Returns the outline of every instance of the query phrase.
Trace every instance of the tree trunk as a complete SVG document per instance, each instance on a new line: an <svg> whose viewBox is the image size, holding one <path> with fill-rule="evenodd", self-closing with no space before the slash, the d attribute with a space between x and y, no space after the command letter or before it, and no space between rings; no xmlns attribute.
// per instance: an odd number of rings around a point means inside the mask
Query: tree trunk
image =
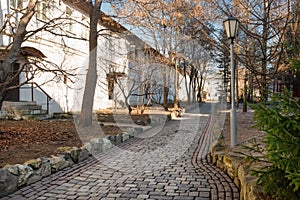
<svg viewBox="0 0 300 200"><path fill-rule="evenodd" d="M0 16L0 27L4 27L5 26L4 23L3 17L4 17L2 13ZM4 35L0 34L0 46L3 46L3 36ZM0 9L2 12L2 5L0 2Z"/></svg>
<svg viewBox="0 0 300 200"><path fill-rule="evenodd" d="M188 85L189 89L190 93L189 91L188 102L190 102L191 104L192 100L192 81L190 78L189 83L189 87Z"/></svg>
<svg viewBox="0 0 300 200"><path fill-rule="evenodd" d="M96 0L93 4L92 0L90 4L91 5L90 18L90 24L89 47L89 60L88 71L87 71L85 87L83 98L80 118L79 125L82 127L84 127L92 125L93 109L94 97L97 79L97 38L98 40L97 26L99 18L101 5L102 4L102 0Z"/></svg>
<svg viewBox="0 0 300 200"><path fill-rule="evenodd" d="M189 92L190 90L189 94L190 93L188 98L190 99L190 102L194 102L193 97L194 95L195 97L195 88L194 90L195 86L194 81L196 78L195 73L195 69L193 66L190 73L189 88Z"/></svg>
<svg viewBox="0 0 300 200"><path fill-rule="evenodd" d="M165 86L164 89L164 105L163 106L166 111L168 110L168 98L169 88Z"/></svg>
<svg viewBox="0 0 300 200"><path fill-rule="evenodd" d="M243 99L243 112L247 112L247 81L246 76L245 74L244 80L244 84Z"/></svg>
<svg viewBox="0 0 300 200"><path fill-rule="evenodd" d="M264 2L264 19L263 24L262 43L262 52L261 71L261 82L260 86L261 100L262 102L266 102L268 98L267 89L267 76L266 78L267 70L267 59L268 43L267 45L268 37L268 18L269 15L268 10L268 6L266 2Z"/></svg>
<svg viewBox="0 0 300 200"><path fill-rule="evenodd" d="M132 109L128 101L129 100L129 96L126 96L125 99L125 104L128 110L128 113L131 114L132 110Z"/></svg>
<svg viewBox="0 0 300 200"><path fill-rule="evenodd" d="M184 75L185 85L187 96L187 102L190 103L191 102L190 93L190 86L189 88L190 84L188 84L187 77L186 65L184 65Z"/></svg>
<svg viewBox="0 0 300 200"><path fill-rule="evenodd" d="M235 83L236 87L236 107L239 108L239 75L238 66L238 62L234 62L236 63L235 66L235 77L236 85Z"/></svg>
<svg viewBox="0 0 300 200"><path fill-rule="evenodd" d="M178 71L177 61L176 60L175 68L174 83L174 109L178 109L179 107L179 99L178 95L179 91L178 86L178 81L179 77L177 76L179 76Z"/></svg>
<svg viewBox="0 0 300 200"><path fill-rule="evenodd" d="M198 80L198 89L197 100L200 104L202 101L202 96L201 96L203 85L203 76L201 73L200 78L200 83Z"/></svg>
<svg viewBox="0 0 300 200"><path fill-rule="evenodd" d="M10 83L9 79L10 81L9 73L13 71L14 63L17 62L20 49L21 46L24 40L26 34L26 30L27 26L35 12L35 8L37 1L38 0L30 0L24 14L20 19L17 29L11 48L8 52L7 55L3 61L2 65L0 67L0 98L0 110L3 102L7 92L7 87Z"/></svg>

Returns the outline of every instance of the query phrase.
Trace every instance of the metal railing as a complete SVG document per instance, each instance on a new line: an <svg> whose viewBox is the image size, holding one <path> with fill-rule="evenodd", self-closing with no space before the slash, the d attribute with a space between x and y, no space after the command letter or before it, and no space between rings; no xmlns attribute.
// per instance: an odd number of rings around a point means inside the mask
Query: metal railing
<svg viewBox="0 0 300 200"><path fill-rule="evenodd" d="M34 101L34 88L38 88L46 97L46 104L47 108L46 109L48 115L49 113L49 103L52 99L52 97L43 89L35 82L30 82L27 84L31 86L29 87L21 87L21 89L31 89L31 101Z"/></svg>

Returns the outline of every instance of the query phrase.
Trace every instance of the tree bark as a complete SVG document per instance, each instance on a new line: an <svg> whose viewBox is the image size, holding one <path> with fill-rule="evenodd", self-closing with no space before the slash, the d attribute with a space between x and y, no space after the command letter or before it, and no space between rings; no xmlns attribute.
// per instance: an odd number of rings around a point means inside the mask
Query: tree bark
<svg viewBox="0 0 300 200"><path fill-rule="evenodd" d="M178 80L179 78L177 61L174 62L176 62L175 66L174 81L174 109L178 109L179 107L179 99L178 95L179 91L178 84Z"/></svg>
<svg viewBox="0 0 300 200"><path fill-rule="evenodd" d="M235 74L236 88L235 86L236 94L236 107L239 108L239 97L240 99L239 92L239 71L238 62L235 62Z"/></svg>
<svg viewBox="0 0 300 200"><path fill-rule="evenodd" d="M97 28L98 22L100 15L100 10L102 2L102 0L97 0L93 3L91 0L90 5L90 24L89 47L89 62L88 69L86 77L85 88L83 98L79 124L82 127L84 127L92 125L93 110L94 98L95 91L97 80L97 45L98 35Z"/></svg>
<svg viewBox="0 0 300 200"><path fill-rule="evenodd" d="M166 111L168 110L168 100L169 88L166 86L164 86L164 106L163 106Z"/></svg>
<svg viewBox="0 0 300 200"><path fill-rule="evenodd" d="M268 23L269 19L268 6L266 2L264 2L264 19L263 24L262 43L262 52L261 71L261 86L260 84L261 101L263 102L267 101L268 97L267 90L267 76L266 78L267 72L267 68L266 70L267 64L267 57L268 43L267 45L268 38L267 40L268 34Z"/></svg>
<svg viewBox="0 0 300 200"><path fill-rule="evenodd" d="M3 102L7 92L7 87L10 83L10 78L9 74L13 71L14 63L17 62L21 46L24 40L25 36L27 32L26 31L27 26L35 12L35 8L37 1L38 0L30 0L27 7L25 12L21 18L20 18L14 39L11 47L7 54L7 55L3 61L2 65L0 67L0 110Z"/></svg>

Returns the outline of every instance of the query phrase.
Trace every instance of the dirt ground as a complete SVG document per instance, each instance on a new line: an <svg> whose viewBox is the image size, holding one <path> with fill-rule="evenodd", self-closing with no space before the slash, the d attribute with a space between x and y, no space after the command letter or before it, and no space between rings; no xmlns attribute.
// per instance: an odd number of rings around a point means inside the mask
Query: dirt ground
<svg viewBox="0 0 300 200"><path fill-rule="evenodd" d="M82 144L76 132L74 124L70 121L27 121L23 120L19 121L7 120L1 120L0 123L0 168L7 164L21 164L28 160L35 158L42 157L49 157L58 153L56 149L61 146L75 146L80 147Z"/></svg>
<svg viewBox="0 0 300 200"><path fill-rule="evenodd" d="M11 120L0 120L0 168L8 164L21 164L31 159L42 157L50 157L59 153L57 150L58 147L70 147L74 146L78 147L82 147L82 142L77 133L72 117L68 119L56 119L39 121L35 120L28 121L24 120L17 121ZM102 130L104 131L105 135L112 135L120 133L122 132L118 127L111 125L105 125L100 122L107 122L114 123L114 117L111 112L107 111L97 113L98 120ZM132 120L134 120L136 124L146 125L150 122L149 115L135 115L131 115Z"/></svg>
<svg viewBox="0 0 300 200"><path fill-rule="evenodd" d="M258 130L252 127L256 124L253 120L253 116L254 114L253 110L251 110L247 112L243 112L239 109L237 112L237 142L240 144L244 144L245 142L253 140L255 138L257 142L262 143L262 141L264 137L264 132ZM223 134L222 132L223 138L220 142L224 144L223 145L228 147L228 150L233 150L230 148L231 144L230 125L230 114L229 111L226 115L226 119L224 125Z"/></svg>
<svg viewBox="0 0 300 200"><path fill-rule="evenodd" d="M58 119L39 121L27 121L23 120L19 121L7 120L0 120L0 168L8 164L21 164L31 159L42 157L50 157L59 153L57 150L58 147L73 146L82 147L82 141L78 135L72 118L67 119ZM240 144L252 138L262 138L263 134L255 129L249 129L253 124L252 115L253 117L253 112L242 113L244 112L237 112L238 128L238 140ZM114 123L114 117L111 111L104 110L97 113L98 120L102 130L104 131L105 135L114 135L122 132L118 127L111 125L104 125L105 122ZM133 114L129 117L137 124L142 125L148 125L151 121L148 114ZM229 113L227 115L223 132L223 142L230 146L230 130ZM124 120L130 116L125 115Z"/></svg>

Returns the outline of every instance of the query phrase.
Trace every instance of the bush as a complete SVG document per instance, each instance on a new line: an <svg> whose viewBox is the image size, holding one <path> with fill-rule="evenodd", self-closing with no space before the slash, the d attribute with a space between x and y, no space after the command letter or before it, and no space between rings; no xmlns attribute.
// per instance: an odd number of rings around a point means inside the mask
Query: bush
<svg viewBox="0 0 300 200"><path fill-rule="evenodd" d="M265 131L265 136L264 141L266 144L266 149L265 158L269 163L269 165L254 173L259 177L258 181L263 187L264 194L272 197L272 199L300 199L300 135L300 99L291 96L290 92L284 93L286 94L273 96L269 105L264 104L252 105L256 112L255 111L254 119L256 122L256 128Z"/></svg>

